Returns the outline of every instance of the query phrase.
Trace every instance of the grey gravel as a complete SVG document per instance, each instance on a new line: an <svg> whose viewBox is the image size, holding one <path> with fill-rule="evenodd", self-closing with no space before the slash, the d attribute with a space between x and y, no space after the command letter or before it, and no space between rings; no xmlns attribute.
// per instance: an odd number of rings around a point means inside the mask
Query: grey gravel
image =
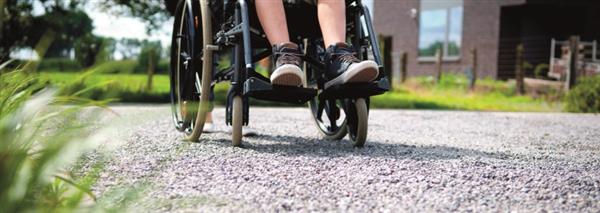
<svg viewBox="0 0 600 213"><path fill-rule="evenodd" d="M105 164L93 189L103 202L110 203L122 191L135 189L137 196L130 206L131 211L175 211L179 212L200 211L246 212L265 211L354 211L396 212L449 211L537 211L600 212L600 116L587 114L475 112L451 111L371 110L368 141L364 149L353 148L347 139L336 142L322 140L306 108L251 108L250 125L259 131L259 136L244 139L244 148L230 147L230 137L224 124L224 108L215 109L215 119L221 131L216 133L203 135L200 143L183 142L183 135L173 129L168 106L141 106L116 106L112 108L121 118L108 114L105 120L121 120L120 126L110 131L115 136L96 151L87 155L87 169L97 161Z"/></svg>

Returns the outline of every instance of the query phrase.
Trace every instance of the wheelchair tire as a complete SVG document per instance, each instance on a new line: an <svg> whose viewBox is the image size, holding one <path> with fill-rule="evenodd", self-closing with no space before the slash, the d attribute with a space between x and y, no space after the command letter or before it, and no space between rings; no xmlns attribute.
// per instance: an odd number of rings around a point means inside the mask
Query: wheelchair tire
<svg viewBox="0 0 600 213"><path fill-rule="evenodd" d="M335 127L332 126L331 121L325 120L319 117L318 113L319 109L318 108L319 100L315 100L318 99L316 98L308 103L311 113L313 120L319 131L323 137L323 139L330 140L340 140L344 138L347 134L346 122L345 118L339 126ZM325 117L329 114L334 112L329 111L330 109L323 109ZM338 109L337 111L341 111L341 107L337 105ZM333 102L338 102L337 100Z"/></svg>
<svg viewBox="0 0 600 213"><path fill-rule="evenodd" d="M236 96L233 98L232 109L232 146L237 147L241 146L242 135L243 121L243 100L240 96Z"/></svg>
<svg viewBox="0 0 600 213"><path fill-rule="evenodd" d="M212 44L214 35L212 31L212 16L210 6L208 0L200 0L200 14L201 24L198 28L202 28L202 45L200 49L202 55L196 59L202 62L201 79L196 78L196 82L200 81L201 82L199 86L200 90L200 99L196 115L195 124L192 132L186 140L197 142L202 133L207 114L210 108L210 102L209 98L211 93L211 88L214 64L213 63L213 50L209 48L213 46Z"/></svg>
<svg viewBox="0 0 600 213"><path fill-rule="evenodd" d="M355 147L363 147L365 143L367 137L368 127L368 110L367 101L363 98L359 98L354 100L347 100L346 113L350 116L347 120L347 126L350 138L352 142Z"/></svg>
<svg viewBox="0 0 600 213"><path fill-rule="evenodd" d="M187 135L191 134L195 125L196 110L199 99L199 82L196 81L197 71L202 68L200 63L194 59L198 53L196 51L196 44L198 36L195 29L192 6L188 1L180 1L177 6L173 28L170 71L170 98L173 121L177 130L183 132Z"/></svg>

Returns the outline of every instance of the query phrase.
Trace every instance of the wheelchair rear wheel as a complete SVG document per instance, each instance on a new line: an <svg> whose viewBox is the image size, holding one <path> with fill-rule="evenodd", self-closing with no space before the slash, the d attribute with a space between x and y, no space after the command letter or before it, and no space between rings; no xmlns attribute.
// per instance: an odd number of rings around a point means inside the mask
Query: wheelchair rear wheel
<svg viewBox="0 0 600 213"><path fill-rule="evenodd" d="M197 105L199 98L198 93L199 83L196 79L198 69L201 69L201 65L195 58L197 53L195 46L197 37L193 19L193 14L191 6L184 1L180 1L177 7L173 31L172 40L170 78L170 95L172 114L173 119L176 129L183 132L187 135L191 134L195 124L195 120Z"/></svg>
<svg viewBox="0 0 600 213"><path fill-rule="evenodd" d="M178 4L176 12L172 38L171 65L170 74L170 90L172 114L176 129L183 132L188 136L187 140L193 141L197 141L201 134L209 107L209 97L211 88L212 72L212 52L203 48L212 42L212 35L211 24L210 11L206 12L206 1L200 1L199 5L197 1L181 0ZM200 24L197 19L201 19ZM198 29L203 29L200 33Z"/></svg>

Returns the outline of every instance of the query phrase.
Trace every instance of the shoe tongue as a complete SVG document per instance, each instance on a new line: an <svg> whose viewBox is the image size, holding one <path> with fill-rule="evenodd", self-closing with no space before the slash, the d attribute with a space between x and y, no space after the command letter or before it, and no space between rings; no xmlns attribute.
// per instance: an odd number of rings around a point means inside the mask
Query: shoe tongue
<svg viewBox="0 0 600 213"><path fill-rule="evenodd" d="M337 46L339 48L347 48L351 47L346 43L344 42L339 42L334 45Z"/></svg>
<svg viewBox="0 0 600 213"><path fill-rule="evenodd" d="M281 43L277 46L279 46L279 48L285 48L294 49L298 49L298 47L295 43L287 42L283 42L285 43Z"/></svg>

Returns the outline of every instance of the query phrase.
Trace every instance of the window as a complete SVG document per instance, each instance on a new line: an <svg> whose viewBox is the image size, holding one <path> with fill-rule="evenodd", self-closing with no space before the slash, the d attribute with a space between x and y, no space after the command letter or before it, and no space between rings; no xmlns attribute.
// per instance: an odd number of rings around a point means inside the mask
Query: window
<svg viewBox="0 0 600 213"><path fill-rule="evenodd" d="M425 59L434 57L437 49L440 48L443 52L443 58L448 59L457 59L460 55L460 51L462 36L463 6L463 0L421 0L421 11L419 21L419 42L418 40L419 57Z"/></svg>

